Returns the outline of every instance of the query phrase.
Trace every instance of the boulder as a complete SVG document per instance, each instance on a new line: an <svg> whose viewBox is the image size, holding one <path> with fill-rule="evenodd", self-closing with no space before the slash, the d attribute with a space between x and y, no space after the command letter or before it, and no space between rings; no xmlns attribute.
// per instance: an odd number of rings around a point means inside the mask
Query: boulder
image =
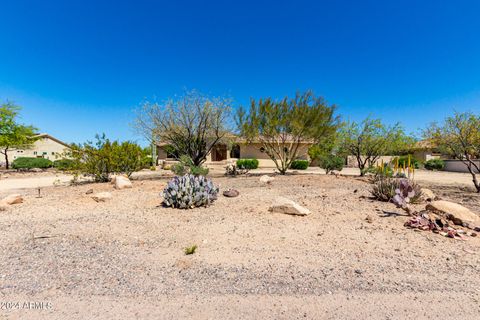
<svg viewBox="0 0 480 320"><path fill-rule="evenodd" d="M116 176L114 182L115 188L121 190L121 189L132 188L133 185L129 179L129 178L122 176Z"/></svg>
<svg viewBox="0 0 480 320"><path fill-rule="evenodd" d="M14 194L10 195L1 200L0 202L6 205L10 205L22 203L23 201L23 197L19 194Z"/></svg>
<svg viewBox="0 0 480 320"><path fill-rule="evenodd" d="M97 202L104 202L112 198L112 194L109 192L99 192L101 193L97 193L93 195L92 194L92 199L93 199Z"/></svg>
<svg viewBox="0 0 480 320"><path fill-rule="evenodd" d="M480 225L480 217L468 209L459 204L442 200L437 201L430 202L426 207L426 209L435 212L445 215L447 219L452 220L456 224L475 226Z"/></svg>
<svg viewBox="0 0 480 320"><path fill-rule="evenodd" d="M259 180L262 183L269 184L273 181L276 179L273 177L271 177L267 175L262 175Z"/></svg>
<svg viewBox="0 0 480 320"><path fill-rule="evenodd" d="M223 194L226 197L237 197L239 195L239 191L234 189L228 189L224 191Z"/></svg>
<svg viewBox="0 0 480 320"><path fill-rule="evenodd" d="M277 213L281 213L293 215L299 215L303 216L307 215L311 213L309 209L303 207L291 200L283 197L276 197L273 203L268 210L271 212Z"/></svg>
<svg viewBox="0 0 480 320"><path fill-rule="evenodd" d="M437 198L436 197L432 190L424 188L421 189L422 195L422 199L426 201L433 201Z"/></svg>

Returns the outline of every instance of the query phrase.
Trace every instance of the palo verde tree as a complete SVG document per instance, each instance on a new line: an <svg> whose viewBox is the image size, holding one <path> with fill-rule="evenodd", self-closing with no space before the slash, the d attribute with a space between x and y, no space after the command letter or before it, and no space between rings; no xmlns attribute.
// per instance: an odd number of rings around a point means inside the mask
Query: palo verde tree
<svg viewBox="0 0 480 320"><path fill-rule="evenodd" d="M335 115L336 105L328 105L322 97L317 97L310 91L303 93L297 93L295 98L285 98L280 101L276 101L271 98L261 99L257 101L252 99L249 111L239 107L236 118L240 135L250 142L260 142L266 153L273 161L281 174L285 174L294 160L308 151L300 146L304 143L315 143L335 133L339 124L339 117Z"/></svg>
<svg viewBox="0 0 480 320"><path fill-rule="evenodd" d="M21 108L9 102L8 102L0 106L0 154L3 154L6 169L9 169L10 163L8 155L9 151L19 148L25 149L30 148L35 139L35 128L31 126L28 126L18 123L18 116Z"/></svg>
<svg viewBox="0 0 480 320"><path fill-rule="evenodd" d="M366 174L366 169L374 164L382 155L395 155L404 153L410 149L414 142L414 139L405 134L403 127L398 123L392 126L387 126L382 123L380 119L375 119L367 118L360 123L354 122L348 122L339 130L339 141L342 152L348 155L352 155L355 157L362 176Z"/></svg>
<svg viewBox="0 0 480 320"><path fill-rule="evenodd" d="M478 193L480 193L480 184L476 176L480 171L480 117L472 113L455 113L454 116L447 117L442 125L432 124L424 133L425 137L442 152L464 163L471 175L473 183Z"/></svg>
<svg viewBox="0 0 480 320"><path fill-rule="evenodd" d="M207 156L218 143L226 138L231 102L230 98L218 97L210 97L193 90L175 99L171 99L162 104L145 102L137 112L137 116L134 127L150 141L154 143L163 143L169 145L171 153L179 156L187 156L191 159L194 166L199 166L205 161Z"/></svg>

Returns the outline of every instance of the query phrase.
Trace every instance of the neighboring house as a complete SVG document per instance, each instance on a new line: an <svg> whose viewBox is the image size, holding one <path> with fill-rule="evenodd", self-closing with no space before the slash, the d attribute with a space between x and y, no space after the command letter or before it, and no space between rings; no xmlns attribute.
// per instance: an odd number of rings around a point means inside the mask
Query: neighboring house
<svg viewBox="0 0 480 320"><path fill-rule="evenodd" d="M70 146L60 140L45 133L35 135L36 141L32 144L31 148L25 149L13 149L7 153L11 162L17 158L24 157L46 158L52 161L65 157L61 155L70 149Z"/></svg>
<svg viewBox="0 0 480 320"><path fill-rule="evenodd" d="M259 167L275 167L274 163L266 153L260 142L255 142L249 143L242 139L237 138L235 143L227 145L228 144L218 143L207 156L206 164L224 163L238 159L255 159L259 160ZM175 160L174 156L166 152L168 144L158 142L157 147L158 161L173 161ZM309 159L307 152L309 147L314 143L311 142L304 142L299 147L297 159Z"/></svg>

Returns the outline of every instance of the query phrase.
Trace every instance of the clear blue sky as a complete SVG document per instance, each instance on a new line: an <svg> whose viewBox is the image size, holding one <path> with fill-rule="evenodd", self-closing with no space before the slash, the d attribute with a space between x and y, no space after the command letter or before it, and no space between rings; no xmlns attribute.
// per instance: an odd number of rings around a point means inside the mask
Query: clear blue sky
<svg viewBox="0 0 480 320"><path fill-rule="evenodd" d="M123 139L139 139L128 125L133 116L132 110L146 97L161 100L182 92L183 88L198 89L211 95L231 95L237 104L247 104L250 98L291 96L298 90L312 89L339 107L339 111L346 119L359 120L369 113L390 123L401 121L410 132L457 110L480 112L480 1L417 1L189 1L29 1L2 1L0 9L0 101L11 100L23 106L23 121L68 142L79 142L93 137L95 133L105 132L109 137Z"/></svg>

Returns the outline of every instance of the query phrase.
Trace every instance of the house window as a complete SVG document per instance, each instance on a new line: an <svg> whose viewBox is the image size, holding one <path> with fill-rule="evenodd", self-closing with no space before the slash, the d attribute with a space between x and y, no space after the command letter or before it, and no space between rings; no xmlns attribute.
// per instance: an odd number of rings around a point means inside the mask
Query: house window
<svg viewBox="0 0 480 320"><path fill-rule="evenodd" d="M37 155L37 151L36 152L35 150L34 155Z"/></svg>
<svg viewBox="0 0 480 320"><path fill-rule="evenodd" d="M47 152L43 152L43 155L47 155Z"/></svg>

